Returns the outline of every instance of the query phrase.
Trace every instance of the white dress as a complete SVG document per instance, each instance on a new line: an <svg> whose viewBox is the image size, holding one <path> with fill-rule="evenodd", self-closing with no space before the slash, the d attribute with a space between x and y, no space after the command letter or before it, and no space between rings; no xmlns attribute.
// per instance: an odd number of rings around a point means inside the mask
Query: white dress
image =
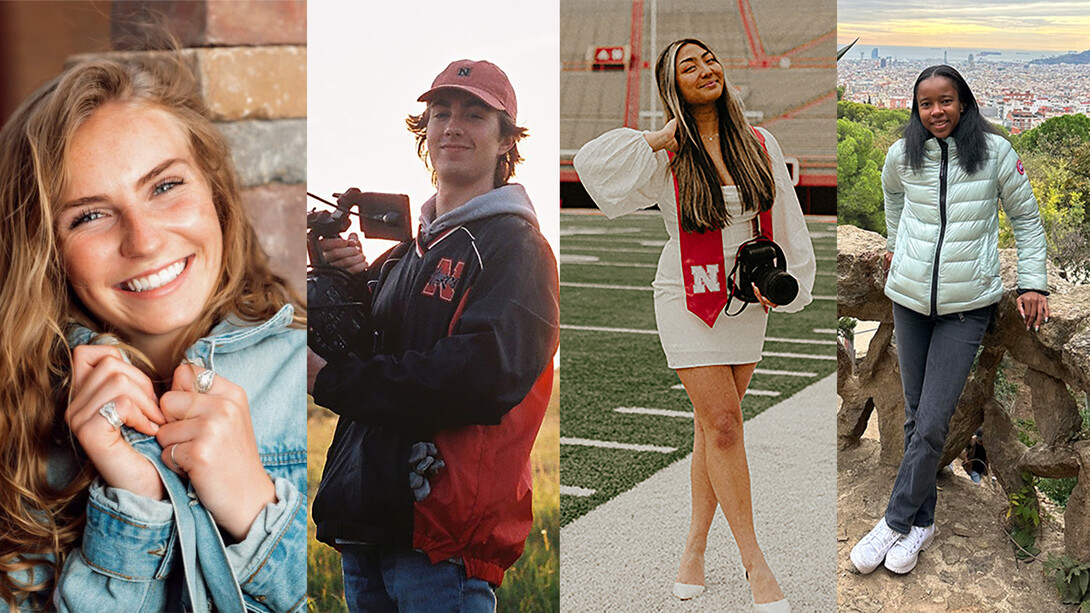
<svg viewBox="0 0 1090 613"><path fill-rule="evenodd" d="M602 211L611 219L658 203L669 238L660 257L653 286L656 318L660 339L670 368L754 363L761 359L767 316L760 304L751 304L736 318L721 313L712 328L688 310L682 275L677 207L673 179L668 167L669 159L666 150L654 152L639 131L622 128L609 132L583 145L573 162L583 185ZM776 193L772 214L774 240L784 249L789 271L799 281L799 294L793 302L775 308L781 312L795 312L809 304L816 270L816 262L808 231L779 146L770 133L759 127L772 162ZM742 206L736 187L727 185L722 191L732 222L722 230L726 272L731 271L739 244L754 237L752 219L756 213L742 214ZM730 304L732 313L741 306L737 299Z"/></svg>

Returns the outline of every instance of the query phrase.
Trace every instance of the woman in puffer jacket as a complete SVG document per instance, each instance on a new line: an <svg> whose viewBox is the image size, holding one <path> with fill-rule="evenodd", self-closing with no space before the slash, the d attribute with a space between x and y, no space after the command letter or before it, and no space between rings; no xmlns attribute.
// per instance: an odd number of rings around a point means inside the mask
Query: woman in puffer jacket
<svg viewBox="0 0 1090 613"><path fill-rule="evenodd" d="M1036 202L1020 159L1011 146L982 116L965 79L952 67L941 65L923 70L915 84L911 117L903 137L889 149L882 174L888 236L886 259L888 271L885 293L893 302L897 349L906 404L905 452L884 517L851 551L851 560L860 573L869 573L882 564L895 573L907 573L915 567L919 552L930 544L935 534L936 474L950 420L984 334L1003 291L998 253L999 203L1004 207L1014 232L1018 255L1018 306L1028 329L1036 330L1048 320L1045 237Z"/></svg>

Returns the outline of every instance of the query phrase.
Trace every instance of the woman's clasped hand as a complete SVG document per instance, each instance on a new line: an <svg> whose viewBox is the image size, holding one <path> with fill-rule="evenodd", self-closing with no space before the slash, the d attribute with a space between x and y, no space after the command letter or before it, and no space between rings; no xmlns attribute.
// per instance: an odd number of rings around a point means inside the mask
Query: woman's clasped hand
<svg viewBox="0 0 1090 613"><path fill-rule="evenodd" d="M106 411L111 404L122 423L143 434L154 436L167 421L159 406L151 379L135 366L125 361L119 348L105 345L81 345L73 349L71 396L65 415L67 424L106 483L115 488L124 489L139 495L158 500L166 495L156 468L124 439L120 430L113 427L100 411Z"/></svg>
<svg viewBox="0 0 1090 613"><path fill-rule="evenodd" d="M163 449L161 457L167 467L191 481L198 497L219 525L239 541L245 536L255 516L265 505L276 501L273 483L261 463L245 390L221 376L213 376L208 391L201 393L196 377L205 370L186 362L176 367L170 389L157 398L151 378L124 360L117 346L86 345L73 348L73 395L65 419L107 484L156 500L165 498L164 488L155 467L125 440L119 429L114 429L100 411L110 402L123 424L157 439Z"/></svg>

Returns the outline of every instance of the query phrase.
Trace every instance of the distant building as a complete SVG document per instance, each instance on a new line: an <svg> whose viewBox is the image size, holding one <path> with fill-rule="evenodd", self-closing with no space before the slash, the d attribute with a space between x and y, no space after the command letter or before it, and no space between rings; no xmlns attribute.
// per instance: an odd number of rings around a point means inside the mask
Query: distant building
<svg viewBox="0 0 1090 613"><path fill-rule="evenodd" d="M1043 123L1045 119L1045 115L1041 113L1018 110L1013 110L1008 113L1003 125L1010 130L1012 134L1018 134L1031 129Z"/></svg>
<svg viewBox="0 0 1090 613"><path fill-rule="evenodd" d="M944 50L943 57L943 63L948 65L947 55L947 51Z"/></svg>
<svg viewBox="0 0 1090 613"><path fill-rule="evenodd" d="M911 98L902 96L900 97L891 97L888 102L888 108L893 109L906 109L910 108L911 104Z"/></svg>
<svg viewBox="0 0 1090 613"><path fill-rule="evenodd" d="M879 51L877 47L876 47L872 49L871 55L871 59L878 59L879 57Z"/></svg>
<svg viewBox="0 0 1090 613"><path fill-rule="evenodd" d="M887 59L885 58L881 58L880 62L880 66L881 68L885 68L887 64Z"/></svg>

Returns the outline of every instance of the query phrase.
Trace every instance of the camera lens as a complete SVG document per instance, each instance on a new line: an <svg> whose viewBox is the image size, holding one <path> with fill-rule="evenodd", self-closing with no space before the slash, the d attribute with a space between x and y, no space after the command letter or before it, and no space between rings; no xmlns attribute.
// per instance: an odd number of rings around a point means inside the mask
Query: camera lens
<svg viewBox="0 0 1090 613"><path fill-rule="evenodd" d="M785 305L794 300L798 293L798 282L792 275L773 267L759 269L755 275L755 283L765 298L778 305Z"/></svg>

